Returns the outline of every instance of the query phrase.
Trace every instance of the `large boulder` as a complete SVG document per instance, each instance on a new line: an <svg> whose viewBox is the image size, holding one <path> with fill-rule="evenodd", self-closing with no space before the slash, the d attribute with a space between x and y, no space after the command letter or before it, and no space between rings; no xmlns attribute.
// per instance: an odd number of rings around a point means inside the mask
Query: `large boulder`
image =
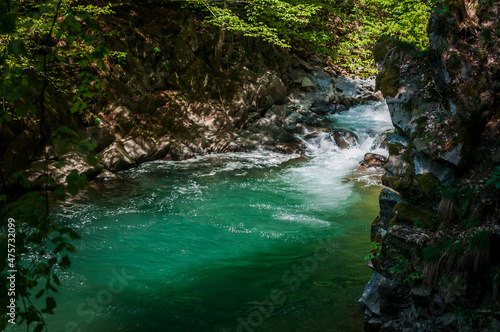
<svg viewBox="0 0 500 332"><path fill-rule="evenodd" d="M102 152L101 151L101 156L106 169L110 170L111 172L115 172L129 169L137 165L133 158L129 155L124 146L122 141L116 141L112 144Z"/></svg>
<svg viewBox="0 0 500 332"><path fill-rule="evenodd" d="M86 175L88 179L93 180L103 169L102 165L93 166L88 164L86 156L83 153L72 151L62 156L58 161L52 160L35 160L25 174L30 182L35 183L47 173L54 181L53 185L55 186L63 184L66 182L66 177L72 170L76 170L78 173Z"/></svg>

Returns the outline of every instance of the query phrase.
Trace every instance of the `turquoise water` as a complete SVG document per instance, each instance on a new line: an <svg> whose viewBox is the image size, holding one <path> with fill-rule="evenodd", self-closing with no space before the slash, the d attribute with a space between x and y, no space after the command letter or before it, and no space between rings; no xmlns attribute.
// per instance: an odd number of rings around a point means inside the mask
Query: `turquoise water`
<svg viewBox="0 0 500 332"><path fill-rule="evenodd" d="M362 318L357 309L356 302L371 274L363 259L369 249L369 225L378 212L378 195L381 189L370 176L352 176L358 164L367 151L384 152L370 147L376 135L391 126L388 112L383 103L358 107L330 118L334 126L354 129L362 143L348 150L339 150L325 133L308 142L308 154L304 157L263 151L204 156L181 162L152 162L123 173L117 181L97 184L64 206L56 208L53 215L62 223L71 224L83 238L77 244L70 271L60 272L62 284L55 315L47 318L49 331L301 331L362 331Z"/></svg>

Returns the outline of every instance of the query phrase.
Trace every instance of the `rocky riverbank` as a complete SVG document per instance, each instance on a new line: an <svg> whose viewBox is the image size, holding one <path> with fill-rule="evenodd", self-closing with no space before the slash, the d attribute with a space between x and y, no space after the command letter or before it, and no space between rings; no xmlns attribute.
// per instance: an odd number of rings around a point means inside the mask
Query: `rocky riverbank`
<svg viewBox="0 0 500 332"><path fill-rule="evenodd" d="M419 51L408 45L382 38L373 50L380 69L376 84L386 97L396 132L388 137L390 154L383 183L390 188L382 190L380 197L380 213L372 225L372 249L367 265L375 271L358 304L364 312L367 330L396 331L496 331L500 329L499 285L500 267L497 251L500 244L499 207L499 192L495 187L492 173L500 162L500 117L498 110L500 105L499 20L500 3L496 2L481 2L477 4L460 2L446 2L446 8L432 14L428 28L430 43L429 51Z"/></svg>
<svg viewBox="0 0 500 332"><path fill-rule="evenodd" d="M164 15L149 8L125 4L117 7L117 17L125 17L131 13L129 25L116 22L101 23L106 31L105 45L114 52L106 61L106 72L96 71L104 83L104 96L95 96L95 105L88 110L69 115L67 119L52 116L61 112L49 112L46 122L57 128L62 125L74 131L77 137L70 136L66 130L57 142L42 143L35 138L41 136L40 129L27 119L0 124L2 139L0 147L2 178L0 192L14 189L20 183L11 174L22 171L33 184L47 172L53 179L52 186L64 183L69 172L74 169L91 179L102 180L114 178L116 172L134 167L144 162L161 159L168 160L185 160L200 154L265 149L286 153L303 153L303 144L296 134L303 135L316 131L328 131L325 115L344 110L356 104L381 99L381 93L375 93L374 81L338 77L332 61L328 57L287 52L254 40L239 40L234 36L220 46L214 36L199 28L196 17L189 11L178 8L172 20L166 20ZM89 166L86 153L67 144L80 139L88 140L102 160L95 166ZM354 144L356 139L351 133L341 130L332 134L338 146L345 148ZM217 47L222 47L227 66L221 69L214 56ZM53 91L61 108L71 103L65 96ZM159 34L163 36L163 44L157 46L152 42Z"/></svg>

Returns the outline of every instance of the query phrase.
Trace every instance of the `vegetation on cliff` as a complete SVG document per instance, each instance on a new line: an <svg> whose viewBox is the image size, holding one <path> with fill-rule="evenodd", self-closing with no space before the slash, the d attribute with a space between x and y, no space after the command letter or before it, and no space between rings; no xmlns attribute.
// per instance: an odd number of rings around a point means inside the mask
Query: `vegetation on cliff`
<svg viewBox="0 0 500 332"><path fill-rule="evenodd" d="M382 38L373 51L381 69L377 79L377 85L385 95L397 133L389 140L389 158L383 183L398 192L391 197L380 195L381 216L372 224L372 238L377 244L371 255L371 264L376 272L371 284L389 288L379 298L382 304L378 313L370 317L370 305L365 306L368 324L383 330L394 328L412 328L417 323L429 330L455 330L472 328L476 330L497 329L499 263L495 255L500 239L499 228L498 175L500 132L498 111L500 103L499 49L500 35L491 33L494 29L498 30L500 3L488 1L448 1L432 15L428 28L430 43L428 50L422 51L409 44ZM390 286L380 276L386 277L394 283Z"/></svg>

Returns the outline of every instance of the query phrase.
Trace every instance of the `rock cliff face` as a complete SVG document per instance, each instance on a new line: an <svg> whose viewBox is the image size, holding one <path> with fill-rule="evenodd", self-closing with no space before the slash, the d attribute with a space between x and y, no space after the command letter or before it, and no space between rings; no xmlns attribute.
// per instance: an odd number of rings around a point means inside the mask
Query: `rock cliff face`
<svg viewBox="0 0 500 332"><path fill-rule="evenodd" d="M375 271L359 303L365 314L366 327L370 330L399 331L500 330L499 312L500 258L497 251L500 244L500 196L491 177L500 162L500 50L500 1L462 2L445 1L444 7L432 13L428 27L430 46L428 51L421 51L397 41L382 38L374 48L374 55L380 70L377 80L377 86L386 98L396 132L388 137L390 155L382 183L391 189L383 189L380 196L380 214L372 224L372 250L367 265Z"/></svg>

